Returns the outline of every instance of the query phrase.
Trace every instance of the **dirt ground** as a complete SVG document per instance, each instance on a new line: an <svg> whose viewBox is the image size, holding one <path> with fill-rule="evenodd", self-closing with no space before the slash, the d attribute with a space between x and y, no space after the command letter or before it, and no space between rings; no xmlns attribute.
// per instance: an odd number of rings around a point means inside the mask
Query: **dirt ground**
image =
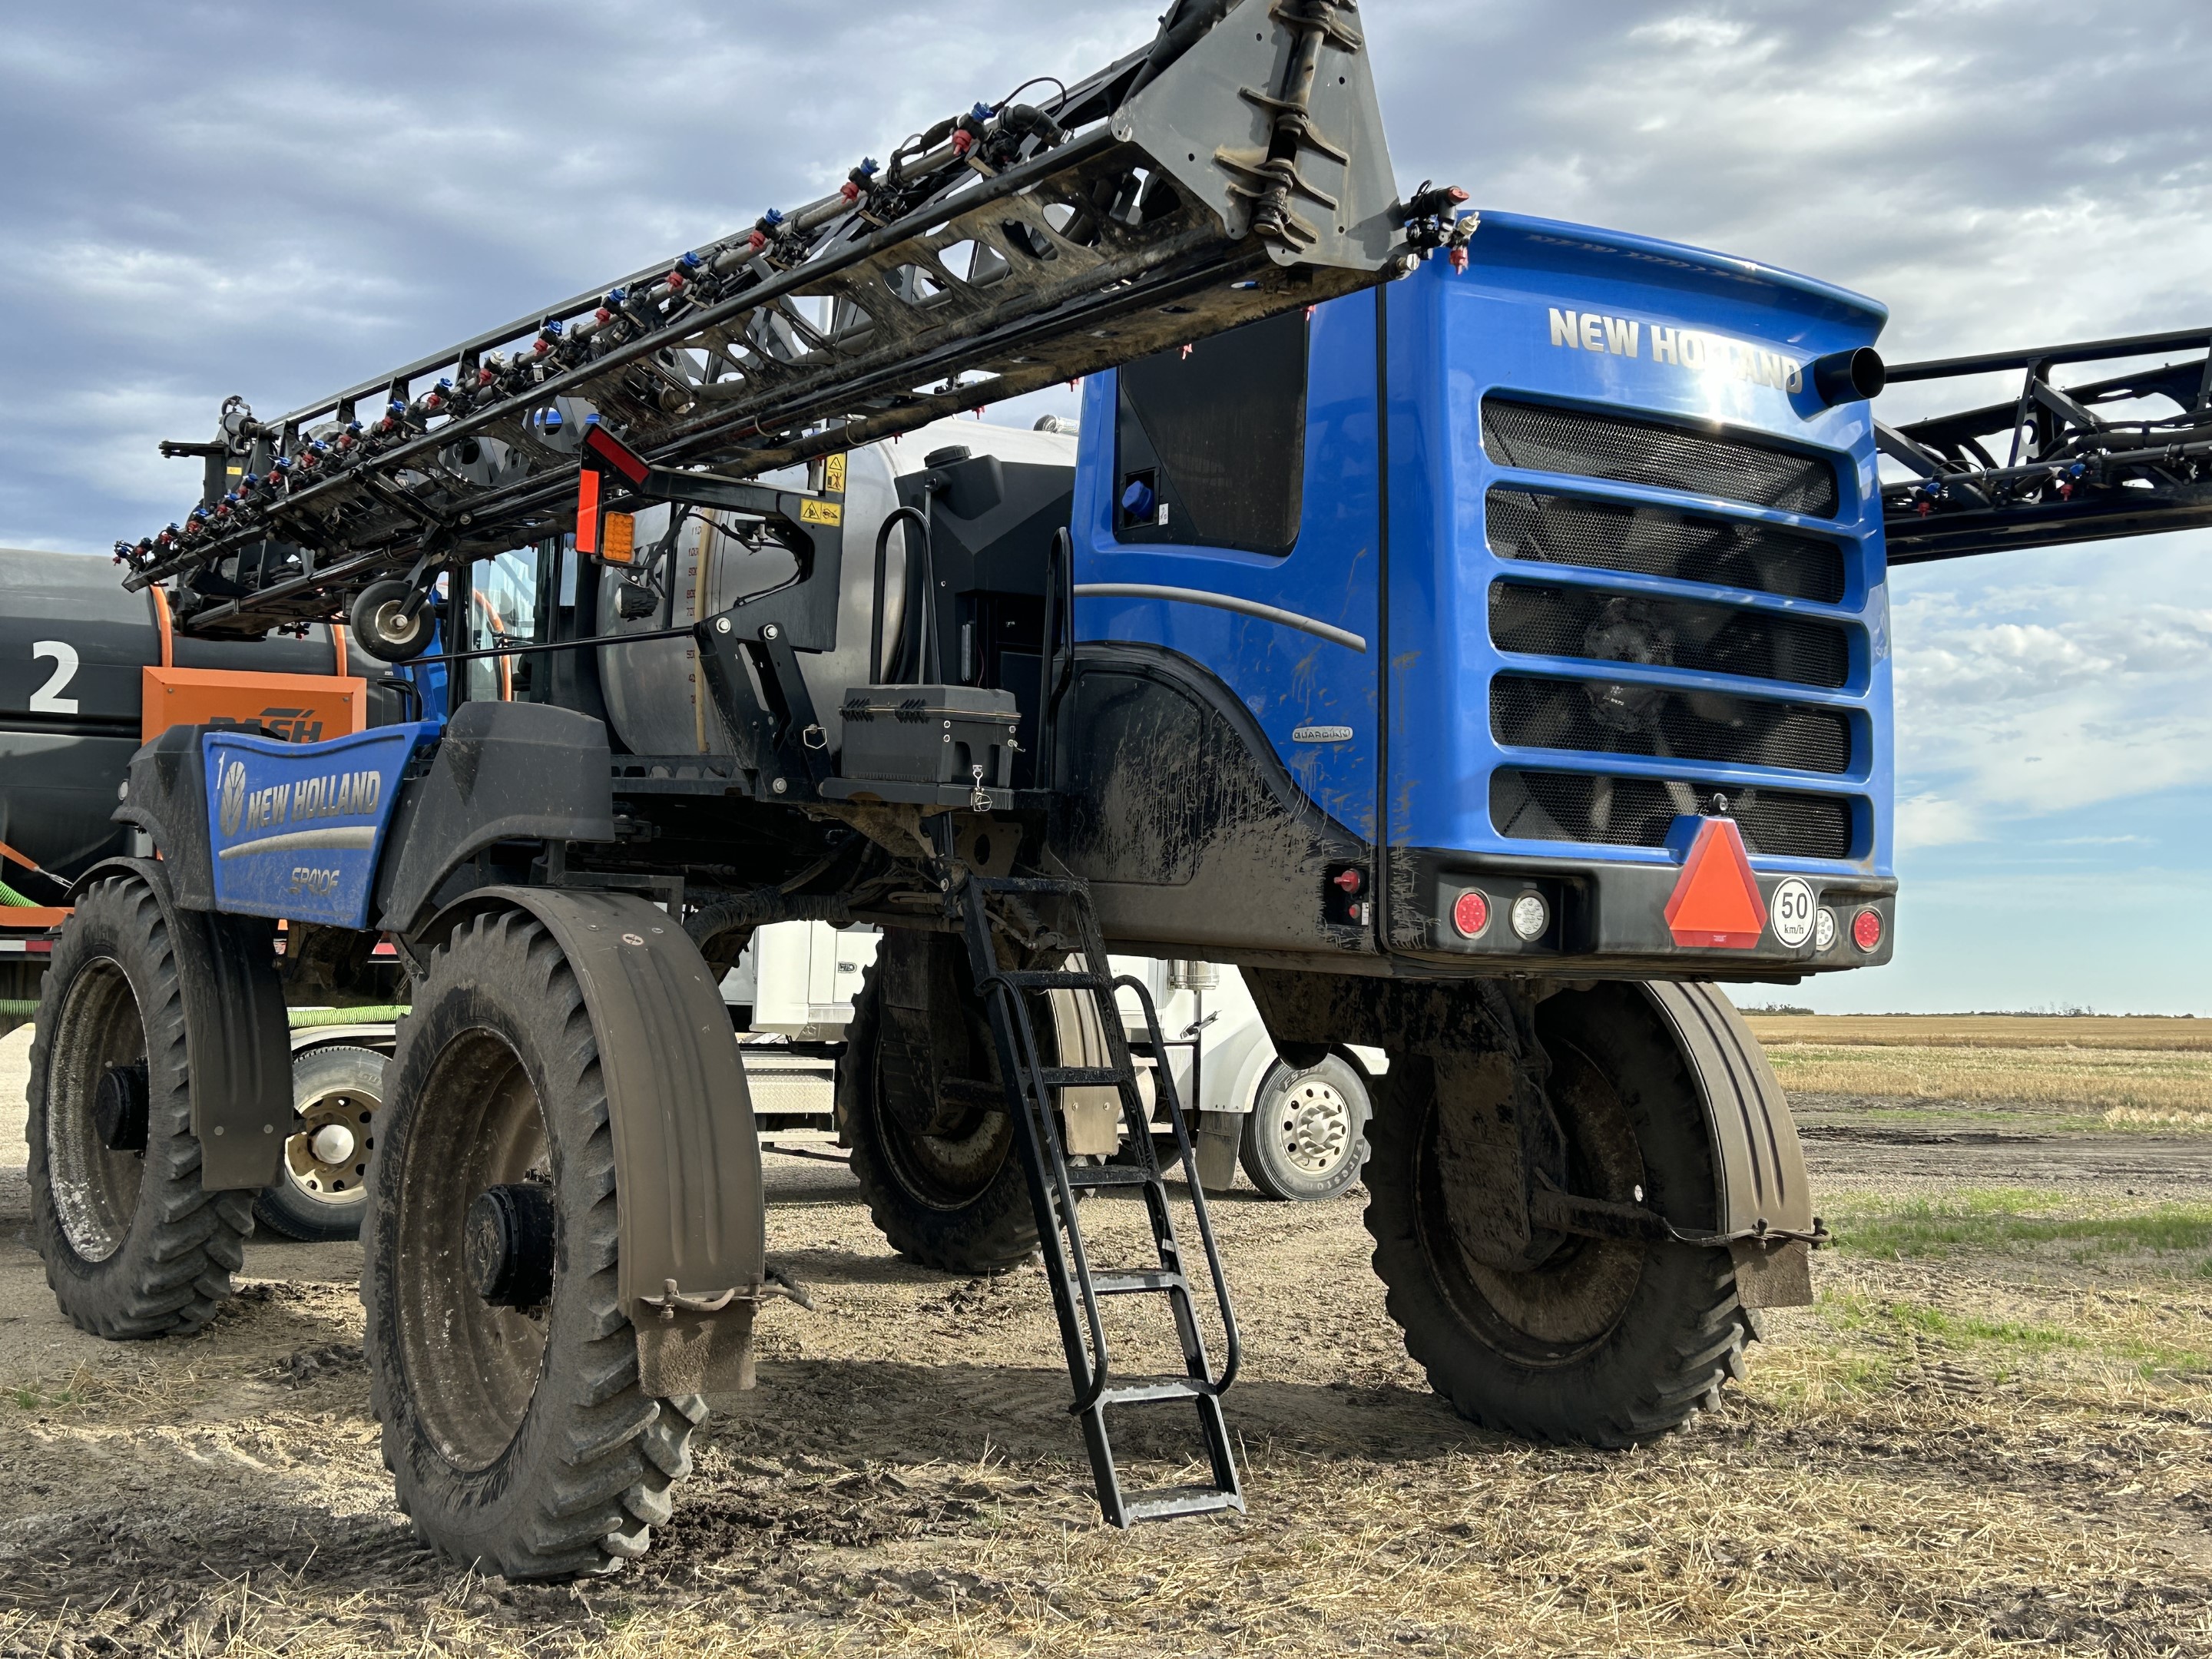
<svg viewBox="0 0 2212 1659"><path fill-rule="evenodd" d="M1954 1653L2212 1654L2212 1137L2050 1130L2050 1114L1867 1096L1802 1097L1809 1156L1844 1247L1815 1258L1819 1306L1775 1316L1746 1382L1683 1435L1625 1455L1534 1447L1474 1431L1449 1414L1407 1358L1367 1262L1361 1195L1304 1207L1234 1195L1216 1208L1247 1342L1247 1373L1229 1400L1247 1466L1249 1516L1115 1533L1097 1523L1041 1274L966 1282L911 1267L888 1253L838 1164L771 1156L770 1249L815 1291L815 1312L779 1304L765 1314L760 1388L716 1402L673 1523L636 1570L585 1585L514 1589L451 1569L419 1550L392 1506L360 1362L355 1247L252 1243L238 1301L196 1339L120 1348L79 1336L57 1314L23 1234L19 1036L1 1044L0 1159L0 1654L661 1654ZM1133 1207L1097 1202L1086 1213L1103 1255L1141 1237ZM1176 1418L1128 1442L1161 1475L1188 1447Z"/></svg>

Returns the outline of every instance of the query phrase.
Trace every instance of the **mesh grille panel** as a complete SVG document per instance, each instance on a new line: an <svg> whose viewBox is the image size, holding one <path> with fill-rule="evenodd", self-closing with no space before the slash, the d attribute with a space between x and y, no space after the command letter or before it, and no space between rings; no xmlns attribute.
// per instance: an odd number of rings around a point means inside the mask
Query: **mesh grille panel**
<svg viewBox="0 0 2212 1659"><path fill-rule="evenodd" d="M1510 838L1662 847L1676 815L1696 813L1717 793L1725 794L1750 852L1765 854L1842 860L1852 855L1851 803L1844 798L1770 789L1742 789L1706 782L1623 778L1536 771L1501 770L1492 775L1490 813L1498 833Z"/></svg>
<svg viewBox="0 0 2212 1659"><path fill-rule="evenodd" d="M1789 512L1834 518L1839 507L1836 469L1826 460L1733 439L1710 436L1652 422L1561 410L1491 398L1483 401L1483 445L1493 461L1504 465L1599 477L1656 488L1688 491Z"/></svg>
<svg viewBox="0 0 2212 1659"><path fill-rule="evenodd" d="M1492 682L1491 707L1492 734L1503 744L1730 763L1831 774L1843 774L1850 765L1851 745L1849 718L1837 710L1701 692L1684 692L1644 685L1559 680L1502 674Z"/></svg>
<svg viewBox="0 0 2212 1659"><path fill-rule="evenodd" d="M1844 631L1828 624L1728 607L1583 590L1497 582L1491 587L1490 623L1492 641L1503 651L1662 665L1838 689L1848 678L1849 649Z"/></svg>
<svg viewBox="0 0 2212 1659"><path fill-rule="evenodd" d="M1729 522L1658 508L1493 489L1486 501L1488 544L1501 557L1613 569L1831 603L1841 601L1844 590L1844 550L1832 543L1753 523Z"/></svg>

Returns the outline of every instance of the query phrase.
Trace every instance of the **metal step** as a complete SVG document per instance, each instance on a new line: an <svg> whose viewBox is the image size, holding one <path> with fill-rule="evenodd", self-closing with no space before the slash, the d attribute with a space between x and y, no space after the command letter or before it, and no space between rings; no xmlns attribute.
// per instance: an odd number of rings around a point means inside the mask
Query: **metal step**
<svg viewBox="0 0 2212 1659"><path fill-rule="evenodd" d="M1037 1069L1038 1081L1048 1086L1116 1086L1123 1081L1123 1074L1117 1068L1110 1066L1045 1066ZM1133 1084L1133 1073L1129 1080Z"/></svg>
<svg viewBox="0 0 2212 1659"><path fill-rule="evenodd" d="M1209 1384L1190 1377L1173 1377L1109 1387L1100 1393L1096 1402L1098 1406L1140 1404L1181 1400L1197 1400L1212 1397L1215 1392Z"/></svg>
<svg viewBox="0 0 2212 1659"><path fill-rule="evenodd" d="M1243 1512L1247 1507L1241 1493L1204 1486L1180 1486L1157 1489L1125 1497L1122 1506L1125 1525L1145 1520L1164 1519L1227 1511Z"/></svg>
<svg viewBox="0 0 2212 1659"><path fill-rule="evenodd" d="M1110 977L1100 974L1067 970L1006 971L1001 976L1007 982L1022 990L1066 990L1106 992L1112 988Z"/></svg>
<svg viewBox="0 0 2212 1659"><path fill-rule="evenodd" d="M1117 1164L1068 1165L1065 1172L1070 1185L1095 1187L1123 1186L1143 1186L1151 1183L1154 1178L1146 1170L1138 1167Z"/></svg>
<svg viewBox="0 0 2212 1659"><path fill-rule="evenodd" d="M1138 1270L1124 1272L1093 1272L1090 1287L1094 1296L1101 1296L1179 1290L1188 1292L1190 1287L1183 1274L1171 1271Z"/></svg>

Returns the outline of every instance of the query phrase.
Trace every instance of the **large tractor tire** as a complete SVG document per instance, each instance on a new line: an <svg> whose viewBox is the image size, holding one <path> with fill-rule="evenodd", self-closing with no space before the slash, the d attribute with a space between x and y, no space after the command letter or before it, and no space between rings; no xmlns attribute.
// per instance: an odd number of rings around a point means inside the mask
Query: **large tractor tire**
<svg viewBox="0 0 2212 1659"><path fill-rule="evenodd" d="M452 1559L515 1579L562 1577L611 1571L648 1548L653 1527L669 1520L672 1485L690 1472L689 1437L706 1411L699 1396L653 1397L640 1386L636 1336L618 1297L616 1164L599 1039L575 974L548 929L529 916L512 911L475 917L435 952L398 1035L369 1170L363 1287L372 1400L400 1504L426 1541Z"/></svg>
<svg viewBox="0 0 2212 1659"><path fill-rule="evenodd" d="M121 873L99 881L79 899L56 945L45 980L29 1064L27 1133L33 1237L62 1310L82 1330L111 1340L148 1339L199 1329L228 1297L252 1224L251 1192L204 1192L201 1144L193 1133L181 973L194 971L190 943L173 937L155 891L143 877Z"/></svg>
<svg viewBox="0 0 2212 1659"><path fill-rule="evenodd" d="M366 1171L374 1145L374 1117L384 1096L385 1057L374 1051L349 1044L331 1044L298 1054L293 1065L295 1131L287 1139L277 1180L254 1199L254 1213L260 1225L284 1237L302 1242L337 1242L358 1237L367 1202Z"/></svg>
<svg viewBox="0 0 2212 1659"><path fill-rule="evenodd" d="M951 936L888 931L854 1009L838 1083L840 1124L850 1145L850 1164L876 1224L896 1250L919 1264L952 1273L979 1275L1008 1271L1030 1261L1039 1245L1036 1217L1016 1146L1012 1121L995 1099L1000 1074L987 1011L975 995L961 940ZM1040 1021L1039 1041L1049 1041L1048 1021Z"/></svg>
<svg viewBox="0 0 2212 1659"><path fill-rule="evenodd" d="M1460 1242L1482 1196L1449 1182L1438 1135L1449 1113L1466 1108L1439 1088L1433 1059L1395 1056L1389 1074L1379 1079L1367 1176L1375 1268L1388 1287L1388 1307L1434 1388L1470 1421L1532 1438L1616 1448L1646 1442L1675 1429L1716 1400L1725 1379L1741 1374L1747 1326L1728 1249L1673 1242L1654 1245L1568 1236L1536 1267L1505 1272L1479 1262ZM1711 1231L1719 1193L1701 1085L1644 992L1631 984L1554 994L1538 1008L1538 1030L1551 1060L1549 1098L1567 1140L1568 1191L1656 1210L1686 1233ZM1718 1000L1712 987L1692 987L1692 995Z"/></svg>

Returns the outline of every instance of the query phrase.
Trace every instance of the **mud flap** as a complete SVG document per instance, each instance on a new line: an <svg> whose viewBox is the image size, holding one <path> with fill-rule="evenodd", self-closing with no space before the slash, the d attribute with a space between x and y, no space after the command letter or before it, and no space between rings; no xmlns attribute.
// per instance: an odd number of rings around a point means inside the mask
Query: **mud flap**
<svg viewBox="0 0 2212 1659"><path fill-rule="evenodd" d="M1816 1231L1808 1172L1784 1091L1756 1038L1723 994L1710 984L1652 981L1643 988L1671 1029L1678 1051L1695 1079L1705 1104L1721 1194L1715 1231L1735 1258L1739 1297L1748 1309L1808 1304L1813 1301L1807 1237Z"/></svg>
<svg viewBox="0 0 2212 1659"><path fill-rule="evenodd" d="M482 909L514 908L531 914L550 931L578 978L599 1045L613 1136L620 1247L618 1296L637 1333L641 1382L647 1394L665 1397L751 1387L753 1321L766 1285L764 1203L758 1140L740 1054L715 976L684 930L665 912L634 895L599 890L497 887L477 890L439 915L427 933L441 939Z"/></svg>
<svg viewBox="0 0 2212 1659"><path fill-rule="evenodd" d="M192 1132L202 1146L202 1190L260 1190L276 1181L293 1121L292 1060L286 1009L276 969L274 922L263 919L189 909L178 903L164 860L118 858L97 866L78 881L80 890L112 875L127 873L144 882L155 895L174 949L185 1022Z"/></svg>
<svg viewBox="0 0 2212 1659"><path fill-rule="evenodd" d="M1201 1110L1197 1114L1193 1144L1195 1166L1201 1188L1209 1194L1225 1193L1233 1188L1245 1117L1243 1114Z"/></svg>
<svg viewBox="0 0 2212 1659"><path fill-rule="evenodd" d="M1809 1267L1810 1247L1804 1240L1787 1240L1771 1243L1748 1239L1734 1241L1729 1247L1735 1264L1738 1299L1743 1307L1755 1309L1808 1305L1814 1301Z"/></svg>

